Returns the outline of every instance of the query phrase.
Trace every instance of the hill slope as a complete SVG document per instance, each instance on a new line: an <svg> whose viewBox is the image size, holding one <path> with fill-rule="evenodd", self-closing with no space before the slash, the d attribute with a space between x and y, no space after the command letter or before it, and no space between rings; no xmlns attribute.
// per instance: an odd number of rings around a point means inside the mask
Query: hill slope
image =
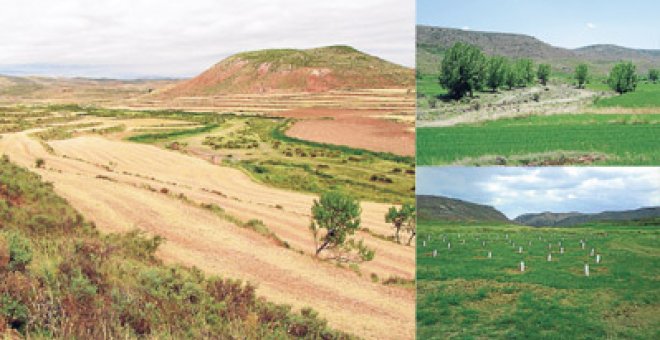
<svg viewBox="0 0 660 340"><path fill-rule="evenodd" d="M511 222L503 213L490 206L477 204L456 199L441 196L417 195L417 206L418 216L420 220L464 221L493 222Z"/></svg>
<svg viewBox="0 0 660 340"><path fill-rule="evenodd" d="M166 94L176 96L194 96L233 93L305 92L321 92L338 89L377 88L405 88L414 86L413 70L361 52L349 46L331 46L306 50L286 49L265 50L240 53L223 60L196 77L182 83L167 91Z"/></svg>
<svg viewBox="0 0 660 340"><path fill-rule="evenodd" d="M635 62L640 72L645 72L652 67L660 67L660 50L647 50L626 48L614 45L595 45L572 49L557 47L551 45L531 36L520 34L472 31L452 28L437 27L418 25L417 30L417 67L424 73L437 73L443 51L457 42L463 42L478 46L488 55L501 55L512 58L530 57L538 62L548 62L555 68L564 72L571 72L576 64L582 62L588 63L595 72L605 74L615 61L628 60Z"/></svg>
<svg viewBox="0 0 660 340"><path fill-rule="evenodd" d="M531 226L559 226L566 227L590 222L609 221L627 221L660 217L660 207L648 207L634 210L622 211L609 211L592 214L588 214L575 212L565 213L553 213L549 212L526 214L521 215L515 218L514 221Z"/></svg>

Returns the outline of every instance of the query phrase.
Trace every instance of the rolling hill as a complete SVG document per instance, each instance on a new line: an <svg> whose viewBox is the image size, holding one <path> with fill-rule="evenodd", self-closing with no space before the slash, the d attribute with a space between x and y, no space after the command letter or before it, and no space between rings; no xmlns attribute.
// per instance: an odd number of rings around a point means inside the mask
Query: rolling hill
<svg viewBox="0 0 660 340"><path fill-rule="evenodd" d="M520 215L513 220L524 225L535 226L551 226L564 227L593 222L616 221L626 221L655 218L660 217L660 207L647 207L634 210L622 211L609 211L591 214L575 212L565 213L555 213L549 212L526 214Z"/></svg>
<svg viewBox="0 0 660 340"><path fill-rule="evenodd" d="M422 73L438 74L439 66L443 52L457 42L463 42L478 46L488 55L501 55L511 58L531 58L538 62L546 62L551 64L554 68L563 72L572 72L575 65L581 62L587 62L595 73L606 74L612 65L619 60L629 60L635 63L639 72L644 72L653 67L660 67L660 50L633 49L614 45L594 45L572 49L553 46L534 37L521 34L487 32L418 25L417 30L417 67Z"/></svg>
<svg viewBox="0 0 660 340"><path fill-rule="evenodd" d="M302 50L290 49L273 49L240 53L227 58L216 64L196 77L182 83L164 92L170 96L198 96L222 94L288 92L323 92L331 90L339 90L377 88L414 88L413 70L364 53L348 46L330 46L319 48Z"/></svg>
<svg viewBox="0 0 660 340"><path fill-rule="evenodd" d="M419 220L446 221L494 222L510 223L511 221L501 212L490 206L477 204L456 199L441 196L417 195L417 208Z"/></svg>

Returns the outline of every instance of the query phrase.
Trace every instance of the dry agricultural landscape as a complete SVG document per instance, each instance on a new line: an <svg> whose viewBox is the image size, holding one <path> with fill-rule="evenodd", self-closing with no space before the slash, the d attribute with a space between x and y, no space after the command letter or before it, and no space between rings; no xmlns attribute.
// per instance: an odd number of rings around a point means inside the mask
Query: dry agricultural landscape
<svg viewBox="0 0 660 340"><path fill-rule="evenodd" d="M25 77L0 77L0 152L11 164L34 172L101 234L125 234L137 230L164 239L154 255L167 266L195 267L210 276L241 280L256 286L256 295L276 304L292 305L294 313L310 306L333 329L360 337L378 339L410 339L414 337L415 271L415 243L395 242L393 226L385 218L390 207L414 202L414 71L342 46L308 50L270 50L237 54L190 80L138 80L134 81ZM360 224L350 243L360 254L338 248L315 255L316 243L310 229L313 202L323 193L340 190L360 201ZM10 312L4 319L22 334L43 334L44 330ZM308 326L299 332L301 326L284 326L286 336L323 336ZM151 334L179 334L183 333L157 333L157 318L144 318L152 321ZM272 324L260 313L256 323L268 328ZM132 324L127 334L142 334L143 329ZM41 251L38 242L33 240L34 253ZM21 203L6 209L20 209ZM33 263L27 272L39 267Z"/></svg>

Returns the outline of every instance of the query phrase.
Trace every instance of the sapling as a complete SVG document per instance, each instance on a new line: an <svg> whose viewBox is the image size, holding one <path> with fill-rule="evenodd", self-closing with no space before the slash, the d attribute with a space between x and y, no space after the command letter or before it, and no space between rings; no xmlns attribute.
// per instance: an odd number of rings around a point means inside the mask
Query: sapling
<svg viewBox="0 0 660 340"><path fill-rule="evenodd" d="M550 262L552 261L552 255L550 252L547 257L547 261Z"/></svg>
<svg viewBox="0 0 660 340"><path fill-rule="evenodd" d="M488 258L491 259L492 257L492 251L489 251L488 254Z"/></svg>
<svg viewBox="0 0 660 340"><path fill-rule="evenodd" d="M589 277L588 276L590 275L589 268L589 264L587 263L585 263L584 268L584 272L585 276Z"/></svg>
<svg viewBox="0 0 660 340"><path fill-rule="evenodd" d="M596 256L596 263L599 264L601 260L601 256L602 255L598 254Z"/></svg>
<svg viewBox="0 0 660 340"><path fill-rule="evenodd" d="M437 255L437 251L435 248L433 251L433 257L436 257Z"/></svg>
<svg viewBox="0 0 660 340"><path fill-rule="evenodd" d="M524 261L521 261L520 264L520 271L523 272L525 271L525 265Z"/></svg>

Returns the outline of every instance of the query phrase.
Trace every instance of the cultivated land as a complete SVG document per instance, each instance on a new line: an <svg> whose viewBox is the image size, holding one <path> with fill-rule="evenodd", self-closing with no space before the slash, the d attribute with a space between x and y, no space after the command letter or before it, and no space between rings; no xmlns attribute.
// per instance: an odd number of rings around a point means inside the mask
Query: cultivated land
<svg viewBox="0 0 660 340"><path fill-rule="evenodd" d="M278 126L275 119L212 115L216 125L207 120L209 115L101 111L96 117L88 113L82 116L78 107L44 108L4 108L5 129L19 131L3 134L0 140L0 153L7 154L12 161L40 174L46 181L53 182L55 190L103 232L125 232L136 228L167 239L157 255L166 262L195 266L209 273L246 280L257 285L257 294L275 302L289 304L297 308L311 306L334 327L366 337L383 338L410 338L413 330L414 291L412 287L384 284L388 278L405 281L414 279L414 249L388 240L392 227L384 222L384 215L391 204L372 203L363 198L362 228L356 237L377 253L373 261L348 266L313 258L314 242L308 229L311 203L318 196L279 189L258 182L310 191L328 189L332 178L342 175L341 167L352 168L356 191L364 185L363 196L379 197L385 201L394 201L396 196L411 197L414 174L405 172L411 164L396 157L356 151L327 148L301 143L260 139L259 135L272 136L268 127ZM400 171L388 175L395 179L392 191L382 180L361 179L356 175L375 165L383 165L400 166ZM316 187L304 187L303 177L285 176L288 167L314 172L308 179L327 179ZM222 135L234 142L238 150L223 144L216 150L203 142L209 136L214 143ZM245 149L245 138L256 138L258 148ZM338 178L333 185L350 189L354 184ZM169 147L174 150L127 141L126 138ZM255 171L246 173L238 169L220 165L224 160L234 166ZM44 159L45 168L35 168L36 159ZM178 119L158 117L170 114ZM247 127L257 129L240 134ZM315 158L304 153L318 152Z"/></svg>
<svg viewBox="0 0 660 340"><path fill-rule="evenodd" d="M657 121L660 116L660 84L641 80L634 92L618 95L605 84L606 73L619 60L633 60L640 74L645 75L650 67L660 68L660 52L649 50L634 50L611 46L592 46L574 50L567 50L551 46L531 37L511 34L477 32L420 26L418 30L417 109L417 164L423 165L656 165L660 156L658 151L660 128ZM547 85L534 84L520 88L477 91L475 96L454 100L448 98L447 90L439 85L438 78L444 52L456 42L475 44L488 55L501 55L510 58L531 58L537 63L551 64L551 74ZM576 88L573 70L580 63L587 63L590 74L588 83L584 89Z"/></svg>
<svg viewBox="0 0 660 340"><path fill-rule="evenodd" d="M657 280L660 270L658 265L660 228L656 220L646 223L600 223L568 228L535 228L504 224L421 222L419 226L419 246L417 250L417 337L427 339L468 338L479 339L510 338L559 339L628 338L649 339L659 337L660 291ZM584 264L589 264L589 277L585 276ZM525 261L525 272L520 272L520 261ZM595 262L598 255L602 257L600 263ZM433 250L437 250L437 256L433 257ZM493 258L487 258L489 250ZM585 241L584 250L580 242Z"/></svg>

